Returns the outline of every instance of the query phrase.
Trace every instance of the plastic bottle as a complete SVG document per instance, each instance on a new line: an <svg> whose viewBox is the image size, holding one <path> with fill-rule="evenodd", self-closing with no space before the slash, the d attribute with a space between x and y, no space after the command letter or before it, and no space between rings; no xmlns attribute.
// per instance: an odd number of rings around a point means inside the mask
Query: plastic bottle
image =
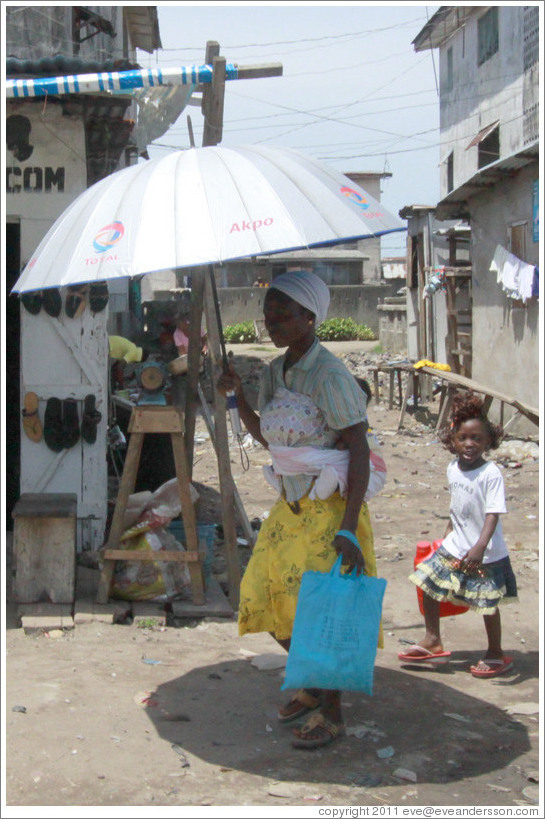
<svg viewBox="0 0 545 819"><path fill-rule="evenodd" d="M439 547L444 542L440 539L434 541L433 544L427 541L422 541L417 543L414 561L414 568L433 554ZM439 616L443 617L461 614L469 610L468 606L458 606L449 601L440 602ZM423 591L417 586L417 594L420 613L424 615L423 604Z"/></svg>

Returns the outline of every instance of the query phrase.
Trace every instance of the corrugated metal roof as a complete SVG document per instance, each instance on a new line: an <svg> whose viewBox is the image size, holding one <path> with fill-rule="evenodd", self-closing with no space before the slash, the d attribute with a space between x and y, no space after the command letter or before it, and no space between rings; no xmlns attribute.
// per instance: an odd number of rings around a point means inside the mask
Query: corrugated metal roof
<svg viewBox="0 0 545 819"><path fill-rule="evenodd" d="M469 218L467 200L477 195L484 190L515 174L526 165L539 160L539 140L506 157L498 160L483 168L457 188L452 191L437 204L435 211L436 217L441 220L448 218L460 218L465 219Z"/></svg>
<svg viewBox="0 0 545 819"><path fill-rule="evenodd" d="M162 48L159 29L157 10L157 6L147 6L143 4L139 6L125 6L124 11L130 36L132 45L151 54L155 49Z"/></svg>
<svg viewBox="0 0 545 819"><path fill-rule="evenodd" d="M469 17L487 8L486 6L471 7L465 6L442 6L430 19L412 42L412 44L417 52L439 47L457 30L464 25Z"/></svg>
<svg viewBox="0 0 545 819"><path fill-rule="evenodd" d="M341 249L337 247L325 247L318 249L307 249L284 252L266 256L261 258L268 258L274 261L293 261L297 260L316 261L361 261L371 258L363 252L356 249Z"/></svg>

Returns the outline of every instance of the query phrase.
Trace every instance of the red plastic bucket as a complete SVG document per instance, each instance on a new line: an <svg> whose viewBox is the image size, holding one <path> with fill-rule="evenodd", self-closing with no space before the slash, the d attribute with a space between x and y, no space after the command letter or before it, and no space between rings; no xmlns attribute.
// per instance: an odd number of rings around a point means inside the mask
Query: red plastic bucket
<svg viewBox="0 0 545 819"><path fill-rule="evenodd" d="M433 554L442 543L442 538L431 543L427 541L422 541L417 543L414 561L414 568ZM469 610L468 606L458 606L449 601L445 601L440 603L439 617L443 617L461 614ZM417 586L417 593L419 608L422 615L424 614L423 605L423 591Z"/></svg>

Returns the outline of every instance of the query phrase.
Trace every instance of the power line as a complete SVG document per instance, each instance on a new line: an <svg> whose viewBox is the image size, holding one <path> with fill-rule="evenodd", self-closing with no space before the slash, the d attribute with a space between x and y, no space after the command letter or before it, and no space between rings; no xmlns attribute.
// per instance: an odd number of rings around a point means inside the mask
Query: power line
<svg viewBox="0 0 545 819"><path fill-rule="evenodd" d="M389 26L355 32L348 32L335 35L326 35L318 37L298 38L294 40L287 40L273 41L258 43L249 43L222 45L222 48L236 49L243 48L264 48L282 45L290 45L304 43L315 43L330 40L352 39L360 37L366 37L388 31L409 27L421 22L421 18L416 18L413 20ZM202 51L202 47L198 47L186 46L187 47L162 48L162 52L173 52Z"/></svg>

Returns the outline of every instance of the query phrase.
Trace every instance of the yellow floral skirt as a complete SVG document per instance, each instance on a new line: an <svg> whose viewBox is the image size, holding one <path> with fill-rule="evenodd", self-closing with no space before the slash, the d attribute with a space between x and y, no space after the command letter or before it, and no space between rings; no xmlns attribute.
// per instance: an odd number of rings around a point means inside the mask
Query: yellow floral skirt
<svg viewBox="0 0 545 819"><path fill-rule="evenodd" d="M262 525L252 554L241 582L238 623L240 635L250 632L269 632L279 639L287 639L291 637L297 602L302 576L305 571L329 572L338 557L332 543L344 515L346 501L336 492L326 500L309 500L308 495L299 500L300 512L296 515L284 499L279 499ZM376 576L376 564L371 523L367 504L363 502L356 532L364 557L366 574ZM381 632L379 646L383 646Z"/></svg>

